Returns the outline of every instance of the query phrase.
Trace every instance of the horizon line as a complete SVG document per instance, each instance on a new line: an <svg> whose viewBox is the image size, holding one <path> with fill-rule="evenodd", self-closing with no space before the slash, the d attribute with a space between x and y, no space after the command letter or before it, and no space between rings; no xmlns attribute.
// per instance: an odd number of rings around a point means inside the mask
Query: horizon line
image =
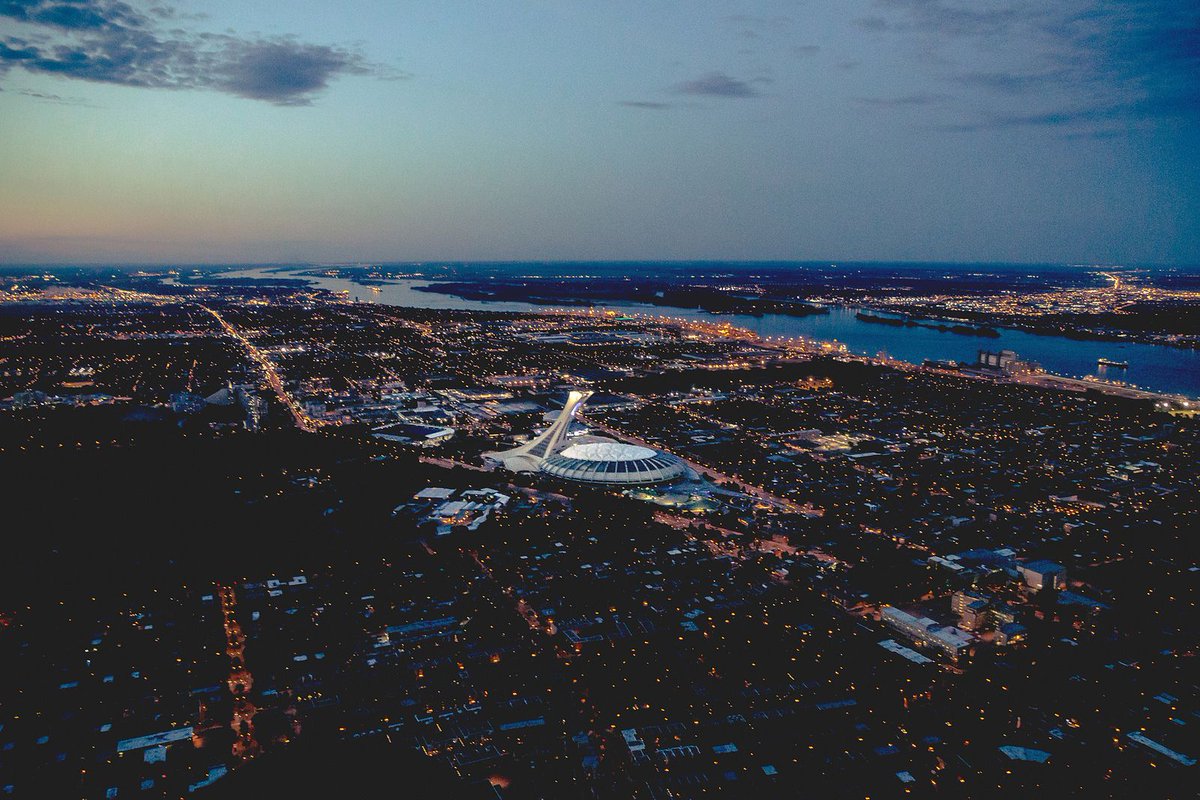
<svg viewBox="0 0 1200 800"><path fill-rule="evenodd" d="M987 260L973 261L894 259L718 259L696 258L670 259L450 259L307 261L229 261L197 262L175 261L114 261L0 262L0 271L16 269L166 269L275 268L280 269L412 266L553 265L599 265L614 266L644 264L750 266L786 265L839 267L843 265L863 266L984 267L1047 267L1077 269L1163 269L1200 270L1200 264L1161 262L1090 263L1059 261L1009 261Z"/></svg>

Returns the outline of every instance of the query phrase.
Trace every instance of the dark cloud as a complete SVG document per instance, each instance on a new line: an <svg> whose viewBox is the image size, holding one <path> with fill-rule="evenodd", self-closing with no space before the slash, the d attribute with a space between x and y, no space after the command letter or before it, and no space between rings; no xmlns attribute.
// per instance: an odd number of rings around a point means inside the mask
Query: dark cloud
<svg viewBox="0 0 1200 800"><path fill-rule="evenodd" d="M792 50L793 54L799 57L808 57L816 55L821 49L819 45L802 45L793 47Z"/></svg>
<svg viewBox="0 0 1200 800"><path fill-rule="evenodd" d="M172 19L195 20L204 20L209 19L210 15L202 12L183 12L171 6L153 6L148 9L149 13L161 19L167 20Z"/></svg>
<svg viewBox="0 0 1200 800"><path fill-rule="evenodd" d="M0 0L0 15L24 24L38 35L35 43L9 36L0 39L0 78L13 68L74 79L127 86L167 89L209 89L280 105L306 105L335 78L344 75L380 74L380 68L367 62L359 53L343 47L305 43L291 37L245 38L230 34L193 33L180 29L162 30L158 19L186 18L168 7L156 6L144 13L118 0Z"/></svg>
<svg viewBox="0 0 1200 800"><path fill-rule="evenodd" d="M651 110L664 110L672 108L672 104L660 102L648 101L619 101L618 104L626 107Z"/></svg>
<svg viewBox="0 0 1200 800"><path fill-rule="evenodd" d="M109 22L106 18L92 9L76 6L59 4L47 6L38 10L36 14L29 17L29 21L67 29L96 29L104 27Z"/></svg>
<svg viewBox="0 0 1200 800"><path fill-rule="evenodd" d="M146 18L127 4L118 0L108 0L104 2L92 2L88 0L9 0L0 3L0 17L7 17L23 22L66 30L87 30L140 25Z"/></svg>
<svg viewBox="0 0 1200 800"><path fill-rule="evenodd" d="M239 96L289 105L307 104L312 94L325 88L332 77L343 74L365 74L370 71L355 54L337 48L301 43L286 38L285 40L251 42L235 41L226 46L217 87Z"/></svg>
<svg viewBox="0 0 1200 800"><path fill-rule="evenodd" d="M719 72L713 72L698 78L680 83L673 87L673 91L678 94L683 94L730 98L750 98L760 96L759 92L747 81L735 78ZM756 82L762 82L767 79L757 79Z"/></svg>
<svg viewBox="0 0 1200 800"><path fill-rule="evenodd" d="M6 68L5 65L17 62L34 60L39 55L38 51L34 48L24 46L24 43L15 40L11 40L7 43L0 40L0 74L1 76Z"/></svg>
<svg viewBox="0 0 1200 800"><path fill-rule="evenodd" d="M872 32L881 32L889 29L889 23L883 17L877 16L869 16L853 20L853 24L860 29Z"/></svg>
<svg viewBox="0 0 1200 800"><path fill-rule="evenodd" d="M1107 138L1116 131L1128 132L1130 126L1172 115L1185 113L1189 110L1176 105L1174 99L1165 104L1156 99L1119 103L1094 103L1076 107L1023 114L992 114L981 120L938 126L943 131L959 133L1029 127L1060 131L1063 137L1078 138ZM1190 101L1180 101L1189 105Z"/></svg>
<svg viewBox="0 0 1200 800"><path fill-rule="evenodd" d="M925 54L925 63L943 73L939 76L966 90L981 90L995 96L998 106L1006 96L1021 96L1027 105L1042 106L1034 112L1006 114L995 110L946 127L953 130L976 130L1001 127L1069 127L1082 132L1111 131L1114 122L1139 123L1166 117L1195 117L1200 115L1200 9L1195 0L1129 0L1100 4L1087 0L1060 0L1050 3L1027 0L875 0L881 24L873 27L899 37L912 36L912 52ZM948 46L956 39L981 56L974 70L955 65L964 48ZM955 54L958 59L928 59L929 53Z"/></svg>
<svg viewBox="0 0 1200 800"><path fill-rule="evenodd" d="M993 114L981 120L940 126L942 130L954 132L973 132L983 130L1026 127L1068 129L1083 136L1112 129L1112 123L1140 122L1183 113L1187 110L1174 103L1164 104L1155 100L1140 100L1134 102L1107 104L1096 104L1064 109L1022 114ZM1077 128L1082 124L1098 127Z"/></svg>
<svg viewBox="0 0 1200 800"><path fill-rule="evenodd" d="M1032 3L1020 0L877 0L876 5L882 12L891 12L897 15L893 20L874 15L858 21L860 26L870 30L901 29L916 29L954 36L992 34L1006 30L1014 23L1027 17Z"/></svg>
<svg viewBox="0 0 1200 800"><path fill-rule="evenodd" d="M62 105L82 106L93 107L82 98L74 97L66 97L56 94L39 92L26 89L18 89L15 93L38 101Z"/></svg>

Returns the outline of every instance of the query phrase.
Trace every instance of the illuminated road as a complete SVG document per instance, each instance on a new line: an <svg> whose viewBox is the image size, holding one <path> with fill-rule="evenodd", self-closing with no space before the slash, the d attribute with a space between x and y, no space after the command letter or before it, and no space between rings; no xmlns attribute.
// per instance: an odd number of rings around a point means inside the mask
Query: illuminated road
<svg viewBox="0 0 1200 800"><path fill-rule="evenodd" d="M200 306L207 312L212 315L227 333L243 345L251 357L262 368L266 380L281 402L290 412L298 428L306 432L315 432L317 425L303 410L295 400L285 389L281 379L273 363L251 342L229 323L215 310L206 306Z"/></svg>
<svg viewBox="0 0 1200 800"><path fill-rule="evenodd" d="M423 455L418 458L421 463L426 463L448 469L462 468L474 471L483 472L491 472L491 469L463 461L450 458L427 456Z"/></svg>
<svg viewBox="0 0 1200 800"><path fill-rule="evenodd" d="M243 760L254 757L259 751L259 746L255 738L253 718L258 711L248 697L253 685L253 678L245 663L244 657L245 637L236 619L236 596L232 587L221 585L218 589L223 616L228 655L230 659L230 673L227 683L233 699L231 726L237 736L233 745L233 754Z"/></svg>

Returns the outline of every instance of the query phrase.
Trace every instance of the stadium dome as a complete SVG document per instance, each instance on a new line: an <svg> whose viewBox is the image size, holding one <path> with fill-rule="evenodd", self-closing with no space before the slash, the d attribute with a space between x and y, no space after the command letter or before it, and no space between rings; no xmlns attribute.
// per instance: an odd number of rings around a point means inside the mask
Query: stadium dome
<svg viewBox="0 0 1200 800"><path fill-rule="evenodd" d="M540 468L546 474L578 482L613 485L639 485L669 482L684 477L688 468L678 457L645 447L592 437L588 437L590 441L571 445L545 458Z"/></svg>

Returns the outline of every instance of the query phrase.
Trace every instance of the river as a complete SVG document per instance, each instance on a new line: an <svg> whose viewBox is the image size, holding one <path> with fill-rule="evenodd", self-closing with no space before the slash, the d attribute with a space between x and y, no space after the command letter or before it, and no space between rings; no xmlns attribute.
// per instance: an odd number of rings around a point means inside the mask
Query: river
<svg viewBox="0 0 1200 800"><path fill-rule="evenodd" d="M856 319L857 308L831 307L829 314L804 316L765 314L761 316L714 314L695 309L672 308L636 303L606 303L604 307L618 312L728 322L766 337L804 337L812 340L841 342L853 353L869 356L885 353L892 358L918 364L927 359L975 362L979 350L1013 349L1021 358L1040 363L1048 373L1080 378L1090 375L1148 390L1200 397L1200 351L1151 344L1068 339L1064 337L1037 335L1020 330L1000 328L998 338L977 337L920 327L899 328ZM452 310L546 312L549 307L532 303L470 300L447 294L419 291L416 287L429 285L430 281L415 279L397 280L372 288L339 278L303 276L316 287L335 292L344 292L354 301L400 306ZM259 279L297 277L292 270L257 268L221 274L223 278ZM1101 357L1129 363L1128 369L1099 367L1097 363Z"/></svg>

